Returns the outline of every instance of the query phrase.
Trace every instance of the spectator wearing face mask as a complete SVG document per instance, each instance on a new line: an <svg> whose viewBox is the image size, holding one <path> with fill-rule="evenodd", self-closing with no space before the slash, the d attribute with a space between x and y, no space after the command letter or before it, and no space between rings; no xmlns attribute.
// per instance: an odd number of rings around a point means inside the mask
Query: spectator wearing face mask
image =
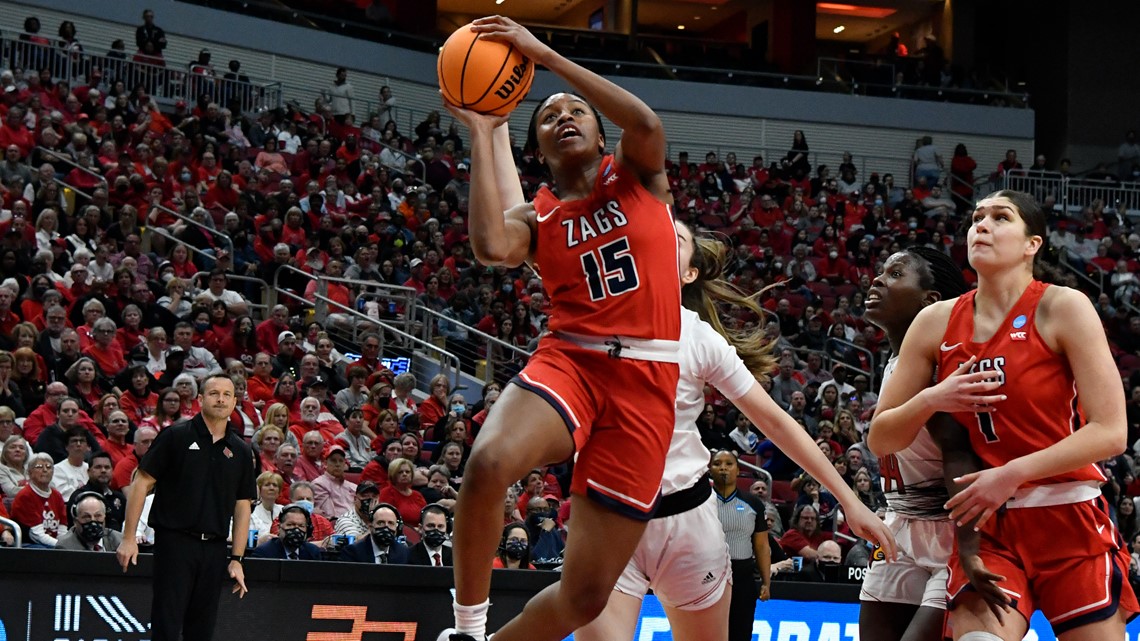
<svg viewBox="0 0 1140 641"><path fill-rule="evenodd" d="M369 535L344 548L340 556L340 561L363 563L390 564L407 564L409 560L408 548L397 539L403 524L395 508L386 504L381 504L371 513Z"/></svg>
<svg viewBox="0 0 1140 641"><path fill-rule="evenodd" d="M512 522L505 526L498 550L493 562L493 569L536 569L530 562L531 555L530 553L529 536L526 526L520 522Z"/></svg>
<svg viewBox="0 0 1140 641"><path fill-rule="evenodd" d="M536 562L547 565L553 565L561 562L565 546L556 520L558 512L556 507L552 507L550 503L552 499L555 506L559 503L556 497L545 495L546 496L532 498L527 505L526 523L529 541L533 542L531 546L530 556Z"/></svg>
<svg viewBox="0 0 1140 641"><path fill-rule="evenodd" d="M409 548L409 564L425 566L443 567L452 565L452 550L445 544L448 539L448 527L450 520L450 513L448 509L438 504L429 504L422 510L419 531L421 535L421 541Z"/></svg>
<svg viewBox="0 0 1140 641"><path fill-rule="evenodd" d="M369 531L370 516L376 504L379 491L378 486L370 481L363 481L357 486L353 501L353 508L338 516L335 526L335 533L340 534L351 535L359 539L368 535Z"/></svg>
<svg viewBox="0 0 1140 641"><path fill-rule="evenodd" d="M257 547L250 556L254 558L288 559L297 560L321 560L321 549L308 541L311 527L311 515L304 506L292 504L283 508L278 519L279 535L275 538L271 538Z"/></svg>
<svg viewBox="0 0 1140 641"><path fill-rule="evenodd" d="M293 503L302 507L309 512L313 526L309 541L322 548L328 547L329 537L335 532L332 523L324 517L313 512L314 506L313 500L314 492L311 483L304 481L299 481L292 484L289 495ZM279 521L275 519L269 533L273 536L277 536L279 532Z"/></svg>
<svg viewBox="0 0 1140 641"><path fill-rule="evenodd" d="M113 529L106 527L106 506L102 497L93 491L80 498L73 508L74 514L74 525L57 540L56 548L70 550L104 552L117 550L119 544L122 540L122 535Z"/></svg>

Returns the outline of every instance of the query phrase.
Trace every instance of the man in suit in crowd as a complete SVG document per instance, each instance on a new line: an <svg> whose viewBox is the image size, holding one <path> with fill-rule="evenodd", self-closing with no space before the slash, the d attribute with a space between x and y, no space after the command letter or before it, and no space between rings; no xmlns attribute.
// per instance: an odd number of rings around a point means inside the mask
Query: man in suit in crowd
<svg viewBox="0 0 1140 641"><path fill-rule="evenodd" d="M388 504L380 504L372 513L370 521L370 536L344 548L340 556L341 561L364 563L395 564L409 564L409 552L407 547L398 540L403 524L395 508Z"/></svg>
<svg viewBox="0 0 1140 641"><path fill-rule="evenodd" d="M106 527L106 506L102 497L97 492L88 492L79 497L72 511L74 526L59 538L56 545L57 549L104 552L117 550L123 536L117 531Z"/></svg>
<svg viewBox="0 0 1140 641"><path fill-rule="evenodd" d="M452 566L452 551L450 546L444 545L447 540L450 520L450 514L447 509L440 505L432 503L422 509L419 530L422 539L415 545L410 547L408 563L413 565L430 566Z"/></svg>
<svg viewBox="0 0 1140 641"><path fill-rule="evenodd" d="M279 526L279 536L269 539L254 550L250 556L254 558L261 558L307 560L321 560L321 550L315 544L308 542L312 529L309 512L302 506L295 503L283 508L278 518Z"/></svg>

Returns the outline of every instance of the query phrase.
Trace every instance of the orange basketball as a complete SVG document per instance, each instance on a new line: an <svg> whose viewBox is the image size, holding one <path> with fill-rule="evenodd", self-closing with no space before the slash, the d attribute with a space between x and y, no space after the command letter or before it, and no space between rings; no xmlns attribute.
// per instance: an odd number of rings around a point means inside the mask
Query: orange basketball
<svg viewBox="0 0 1140 641"><path fill-rule="evenodd" d="M439 85L445 99L455 105L483 114L502 116L514 110L530 90L534 75L533 64L512 45L483 39L471 31L471 25L465 25L453 33L446 41L440 51L437 63Z"/></svg>

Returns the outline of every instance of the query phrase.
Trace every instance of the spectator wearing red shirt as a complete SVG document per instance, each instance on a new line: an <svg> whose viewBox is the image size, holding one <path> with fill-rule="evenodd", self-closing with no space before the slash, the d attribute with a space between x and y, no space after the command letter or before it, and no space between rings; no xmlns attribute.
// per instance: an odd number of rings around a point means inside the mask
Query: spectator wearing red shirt
<svg viewBox="0 0 1140 641"><path fill-rule="evenodd" d="M58 418L58 408L60 403L68 394L67 386L63 383L57 381L47 385L45 392L44 403L30 412L23 423L23 437L30 443L35 443L42 432L47 426L55 423Z"/></svg>
<svg viewBox="0 0 1140 641"><path fill-rule="evenodd" d="M331 444L337 435L344 431L344 427L336 420L319 421L321 405L319 400L313 397L307 397L300 401L301 420L289 427L290 432L296 437L298 441L303 441L308 435L315 431L320 434L325 444Z"/></svg>
<svg viewBox="0 0 1140 641"><path fill-rule="evenodd" d="M305 434L301 440L301 455L297 457L294 469L294 474L298 479L311 482L322 475L324 471L323 454L325 443L320 431L314 430Z"/></svg>
<svg viewBox="0 0 1140 641"><path fill-rule="evenodd" d="M219 171L216 175L216 179L212 180L206 192L202 197L202 205L208 209L226 211L232 211L236 209L240 193L234 183L234 179L231 173L227 171Z"/></svg>
<svg viewBox="0 0 1140 641"><path fill-rule="evenodd" d="M150 417L153 416L158 404L158 394L149 390L150 378L144 364L131 367L130 374L129 387L119 398L120 407L132 421L138 424Z"/></svg>
<svg viewBox="0 0 1140 641"><path fill-rule="evenodd" d="M132 445L126 442L126 437L130 429L130 421L126 412L118 409L110 413L106 421L107 435L97 435L96 439L101 450L110 456L112 468L120 462L130 456L132 449Z"/></svg>
<svg viewBox="0 0 1140 641"><path fill-rule="evenodd" d="M285 223L281 230L280 241L290 246L290 250L294 252L299 250L307 246L307 236L303 226L303 211L298 207L291 207L286 211Z"/></svg>
<svg viewBox="0 0 1140 641"><path fill-rule="evenodd" d="M335 533L334 527L328 519L321 515L313 512L314 500L314 491L310 482L304 481L297 481L292 484L288 493L282 492L278 500L279 504L293 503L301 504L308 511L312 521L313 530L309 541L323 548L327 545L329 537ZM278 532L279 524L275 519L269 533L276 536Z"/></svg>
<svg viewBox="0 0 1140 641"><path fill-rule="evenodd" d="M25 113L24 109L19 107L12 107L9 111L3 126L0 126L0 148L6 148L11 145L15 145L19 150L20 159L27 159L36 144L35 138L25 125L24 117Z"/></svg>
<svg viewBox="0 0 1140 641"><path fill-rule="evenodd" d="M388 474L389 485L381 489L378 499L382 503L388 503L396 507L405 524L414 527L419 525L420 513L427 503L423 495L412 488L412 481L414 473L414 465L406 459L399 458L389 463Z"/></svg>
<svg viewBox="0 0 1140 641"><path fill-rule="evenodd" d="M820 543L834 539L831 534L820 529L818 511L808 503L797 507L791 522L793 527L787 531L779 541L780 545L788 556L800 556L813 561L818 557L817 549Z"/></svg>
<svg viewBox="0 0 1140 641"><path fill-rule="evenodd" d="M278 380L272 376L272 358L267 352L259 352L254 356L253 365L253 373L247 381L249 398L255 402L263 402L268 403L272 402L273 396Z"/></svg>
<svg viewBox="0 0 1140 641"><path fill-rule="evenodd" d="M66 503L59 491L52 487L51 482L54 475L54 462L49 454L41 452L30 456L28 463L28 484L17 493L12 503L11 518L21 526L23 539L29 544L50 548L54 548L57 540L66 530Z"/></svg>
<svg viewBox="0 0 1140 641"><path fill-rule="evenodd" d="M136 430L132 443L133 447L129 454L115 464L111 484L111 489L120 490L129 485L141 459L147 452L157 436L157 432L154 428L143 426Z"/></svg>
<svg viewBox="0 0 1140 641"><path fill-rule="evenodd" d="M95 321L92 327L93 342L82 352L93 360L98 367L102 375L108 378L115 378L127 365L122 349L116 340L116 325L110 318L103 317Z"/></svg>
<svg viewBox="0 0 1140 641"><path fill-rule="evenodd" d="M448 395L450 388L447 376L443 374L437 374L431 380L429 386L430 397L419 404L418 411L421 426L426 428L433 426L441 420L449 412L448 401Z"/></svg>
<svg viewBox="0 0 1140 641"><path fill-rule="evenodd" d="M268 354L277 354L279 350L278 345L279 336L288 329L289 308L282 304L274 306L269 318L257 325L255 332L259 350Z"/></svg>
<svg viewBox="0 0 1140 641"><path fill-rule="evenodd" d="M827 248L827 252L818 261L816 268L818 278L825 280L834 285L839 285L845 283L850 266L846 260L840 253L836 245L832 245Z"/></svg>

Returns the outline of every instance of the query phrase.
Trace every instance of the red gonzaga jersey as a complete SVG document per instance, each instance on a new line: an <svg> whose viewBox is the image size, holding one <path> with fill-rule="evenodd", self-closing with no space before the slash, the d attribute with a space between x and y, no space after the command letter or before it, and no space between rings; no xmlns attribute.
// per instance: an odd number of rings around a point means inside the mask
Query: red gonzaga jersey
<svg viewBox="0 0 1140 641"><path fill-rule="evenodd" d="M590 196L576 201L560 201L544 186L534 197L538 235L534 259L552 303L549 330L601 337L616 336L645 339L679 340L681 308L676 232L669 207L644 188L634 173L618 165L612 155L604 157Z"/></svg>
<svg viewBox="0 0 1140 641"><path fill-rule="evenodd" d="M943 380L972 356L978 357L970 372L992 371L1002 385L995 393L1007 394L1007 400L1000 402L993 413L955 412L953 417L968 430L973 449L988 467L997 467L1019 457L1047 448L1083 426L1084 416L1079 404L1075 380L1066 360L1049 348L1035 328L1035 314L1039 301L1049 285L1034 280L1023 293L992 338L985 342L974 342L975 290L958 298L951 314L939 353L938 379ZM1035 481L1028 485L1044 485L1074 481L1107 480L1098 466L1091 464L1064 474Z"/></svg>

